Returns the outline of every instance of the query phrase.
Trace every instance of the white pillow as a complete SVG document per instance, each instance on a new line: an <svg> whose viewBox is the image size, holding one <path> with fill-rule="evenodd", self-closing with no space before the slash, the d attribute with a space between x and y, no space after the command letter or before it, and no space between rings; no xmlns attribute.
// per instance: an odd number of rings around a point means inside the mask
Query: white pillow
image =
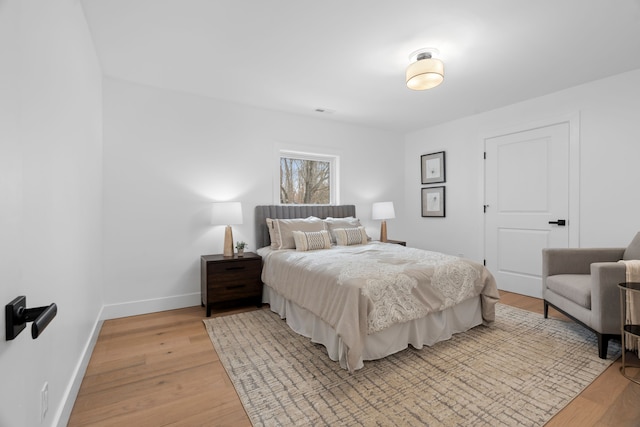
<svg viewBox="0 0 640 427"><path fill-rule="evenodd" d="M331 243L328 231L323 230L321 231L310 232L296 231L292 232L294 238L296 250L299 251L306 251L324 249L331 249Z"/></svg>
<svg viewBox="0 0 640 427"><path fill-rule="evenodd" d="M342 246L346 246L362 244L367 243L368 239L366 232L364 227L356 227L352 228L340 228L334 230L336 237L337 245Z"/></svg>
<svg viewBox="0 0 640 427"><path fill-rule="evenodd" d="M336 243L335 229L346 228L355 228L361 226L360 219L353 217L335 218L329 217L324 220L324 221L330 234L332 243Z"/></svg>
<svg viewBox="0 0 640 427"><path fill-rule="evenodd" d="M266 219L269 230L272 249L293 249L296 247L292 231L321 231L325 230L325 225L323 221L316 217L307 217L309 218L281 219Z"/></svg>

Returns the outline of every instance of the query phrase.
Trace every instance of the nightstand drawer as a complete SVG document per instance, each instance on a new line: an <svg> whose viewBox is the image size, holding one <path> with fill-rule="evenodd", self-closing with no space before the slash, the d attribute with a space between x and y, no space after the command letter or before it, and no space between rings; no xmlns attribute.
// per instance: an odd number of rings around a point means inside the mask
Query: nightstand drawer
<svg viewBox="0 0 640 427"><path fill-rule="evenodd" d="M260 259L255 261L226 262L210 263L207 266L207 275L209 278L213 277L215 281L222 280L236 280L239 278L257 275L259 277L261 273L262 265Z"/></svg>
<svg viewBox="0 0 640 427"><path fill-rule="evenodd" d="M226 301L235 300L243 298L257 297L262 295L262 283L258 281L251 283L225 282L213 283L209 290L213 295L214 301Z"/></svg>

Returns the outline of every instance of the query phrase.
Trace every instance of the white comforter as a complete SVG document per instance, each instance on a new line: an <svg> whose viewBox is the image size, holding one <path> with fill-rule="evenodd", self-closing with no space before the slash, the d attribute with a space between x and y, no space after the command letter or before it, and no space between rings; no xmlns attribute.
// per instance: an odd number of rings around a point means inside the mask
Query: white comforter
<svg viewBox="0 0 640 427"><path fill-rule="evenodd" d="M499 296L494 278L484 266L466 259L397 245L373 242L365 245L349 246L335 246L331 249L306 252L291 250L274 250L263 248L259 250L264 260L262 280L279 294L313 313L334 328L348 348L347 367L351 370L361 355L365 336L385 329L393 324L420 318L430 313L440 311L473 297L482 296L484 322L492 322L495 318L495 304Z"/></svg>

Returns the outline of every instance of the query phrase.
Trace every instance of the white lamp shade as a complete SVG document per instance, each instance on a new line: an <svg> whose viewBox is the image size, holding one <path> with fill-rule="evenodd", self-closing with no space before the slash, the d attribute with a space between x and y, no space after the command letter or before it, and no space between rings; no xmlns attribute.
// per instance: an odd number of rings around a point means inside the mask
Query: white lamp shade
<svg viewBox="0 0 640 427"><path fill-rule="evenodd" d="M424 90L432 88L439 85L444 80L444 66L441 60L430 58L424 58L416 61L409 65L406 71L406 81L407 87L413 90Z"/></svg>
<svg viewBox="0 0 640 427"><path fill-rule="evenodd" d="M242 207L240 202L218 202L212 204L212 217L211 221L213 225L229 225L242 224L243 222Z"/></svg>
<svg viewBox="0 0 640 427"><path fill-rule="evenodd" d="M380 220L391 219L395 218L395 214L393 202L376 202L378 203L373 203L372 208L372 220Z"/></svg>

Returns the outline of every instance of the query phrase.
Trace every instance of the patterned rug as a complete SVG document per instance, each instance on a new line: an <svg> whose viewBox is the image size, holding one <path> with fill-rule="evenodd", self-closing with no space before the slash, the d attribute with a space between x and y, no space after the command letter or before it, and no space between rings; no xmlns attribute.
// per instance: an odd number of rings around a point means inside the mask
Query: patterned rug
<svg viewBox="0 0 640 427"><path fill-rule="evenodd" d="M609 360L599 360L595 335L574 323L544 318L540 315L504 305L497 304L497 321L490 327L480 326L431 347L416 350L411 347L381 360L366 362L364 368L350 374L328 358L324 347L294 333L279 316L266 309L203 320L214 346L254 426L356 426L541 426L566 405L612 363L620 352L619 343L610 343Z"/></svg>

